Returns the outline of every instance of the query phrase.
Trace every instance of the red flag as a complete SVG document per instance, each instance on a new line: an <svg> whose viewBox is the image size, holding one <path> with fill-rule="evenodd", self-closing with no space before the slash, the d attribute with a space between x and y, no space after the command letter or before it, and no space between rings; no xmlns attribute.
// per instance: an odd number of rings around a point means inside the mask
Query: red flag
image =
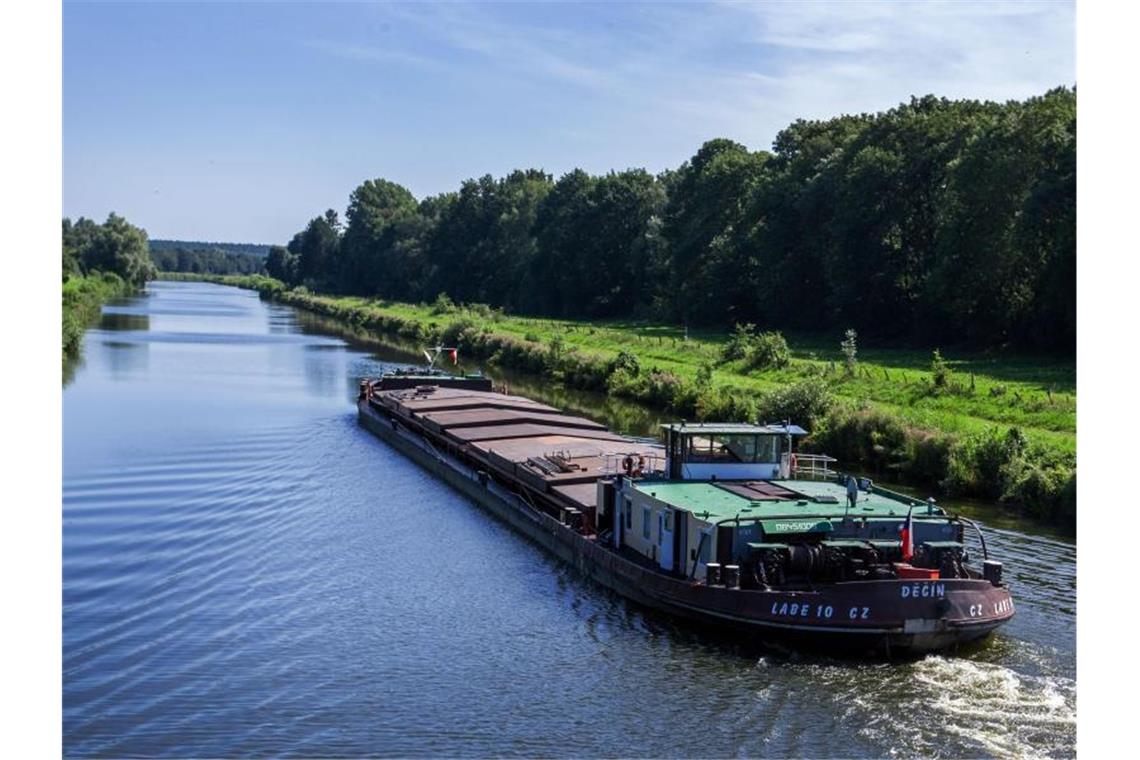
<svg viewBox="0 0 1140 760"><path fill-rule="evenodd" d="M907 518L901 530L901 539L902 557L904 562L908 561L912 558L914 549L913 542L913 520L912 518L913 506L908 512Z"/></svg>
<svg viewBox="0 0 1140 760"><path fill-rule="evenodd" d="M456 348L452 348L450 351L450 357L454 365L458 363L458 353Z"/></svg>

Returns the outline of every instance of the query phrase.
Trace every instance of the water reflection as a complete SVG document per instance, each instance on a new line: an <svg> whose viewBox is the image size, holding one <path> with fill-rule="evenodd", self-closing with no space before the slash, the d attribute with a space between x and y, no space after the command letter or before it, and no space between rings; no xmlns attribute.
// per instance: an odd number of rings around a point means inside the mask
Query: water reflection
<svg viewBox="0 0 1140 760"><path fill-rule="evenodd" d="M85 341L87 363L64 394L63 625L63 753L69 757L438 755L856 757L1072 756L1075 731L1075 547L1026 525L992 527L986 538L1014 587L1019 613L999 634L959 655L884 665L767 651L640 608L563 565L359 427L352 404L359 378L420 359L417 353L318 329L312 316L259 301L255 294L209 285L171 283L155 287L135 306L151 314L148 331L90 330ZM515 378L511 390L651 428L654 413Z"/></svg>
<svg viewBox="0 0 1140 760"><path fill-rule="evenodd" d="M146 331L150 329L150 315L105 309L102 314L98 323L98 329L106 331Z"/></svg>
<svg viewBox="0 0 1140 760"><path fill-rule="evenodd" d="M107 362L111 378L115 380L122 380L129 379L132 375L144 373L149 365L149 343L142 341L137 342L105 339L101 341L101 345L107 350L102 353Z"/></svg>

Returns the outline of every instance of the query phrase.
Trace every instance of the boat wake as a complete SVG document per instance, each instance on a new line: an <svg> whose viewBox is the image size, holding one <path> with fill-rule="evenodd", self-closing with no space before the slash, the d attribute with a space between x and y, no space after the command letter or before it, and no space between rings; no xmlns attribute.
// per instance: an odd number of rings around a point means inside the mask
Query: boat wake
<svg viewBox="0 0 1140 760"><path fill-rule="evenodd" d="M871 742L892 747L891 756L984 756L1008 758L1074 756L1076 725L1076 682L1064 676L1026 673L998 664L931 655L910 665L878 673L885 679L875 697L855 697L844 718L862 724L857 734ZM890 706L882 704L883 695L889 695Z"/></svg>

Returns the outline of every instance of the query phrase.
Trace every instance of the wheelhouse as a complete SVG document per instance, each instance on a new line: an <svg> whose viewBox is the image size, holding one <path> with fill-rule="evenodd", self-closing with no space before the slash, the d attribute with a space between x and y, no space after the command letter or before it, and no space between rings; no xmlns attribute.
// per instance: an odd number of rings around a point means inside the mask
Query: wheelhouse
<svg viewBox="0 0 1140 760"><path fill-rule="evenodd" d="M791 475L791 456L794 449L794 437L806 435L804 428L790 424L762 425L744 423L688 424L683 422L664 425L668 479L674 480L737 480L786 478Z"/></svg>

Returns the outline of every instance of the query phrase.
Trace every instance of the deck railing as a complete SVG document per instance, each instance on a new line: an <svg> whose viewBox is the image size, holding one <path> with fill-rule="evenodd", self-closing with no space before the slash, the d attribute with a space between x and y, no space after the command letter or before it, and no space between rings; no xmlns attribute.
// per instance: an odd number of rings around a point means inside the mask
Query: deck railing
<svg viewBox="0 0 1140 760"><path fill-rule="evenodd" d="M604 475L627 475L631 474L635 477L659 477L665 475L665 458L651 453L643 453L623 454L619 453L605 455L602 471ZM628 458L630 466L627 470L626 462Z"/></svg>
<svg viewBox="0 0 1140 760"><path fill-rule="evenodd" d="M792 454L784 453L781 458L781 476L785 478L829 480L835 478L836 472L829 467L838 460L827 455L818 454L796 453Z"/></svg>

